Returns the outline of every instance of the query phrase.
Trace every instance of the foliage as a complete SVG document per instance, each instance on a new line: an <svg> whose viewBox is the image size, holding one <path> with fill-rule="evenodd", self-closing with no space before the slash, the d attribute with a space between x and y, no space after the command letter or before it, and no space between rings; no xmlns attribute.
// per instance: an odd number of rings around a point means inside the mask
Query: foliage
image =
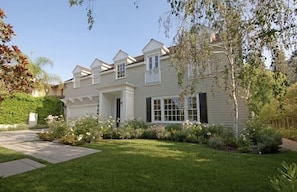
<svg viewBox="0 0 297 192"><path fill-rule="evenodd" d="M38 132L37 135L41 140L46 141L53 141L55 139L55 135L51 132Z"/></svg>
<svg viewBox="0 0 297 192"><path fill-rule="evenodd" d="M21 130L25 130L29 129L29 128L28 124L16 124L12 125L1 125L0 127L0 131L10 131Z"/></svg>
<svg viewBox="0 0 297 192"><path fill-rule="evenodd" d="M263 156L250 154L232 153L228 151L213 150L204 145L197 145L186 143L180 143L168 141L148 140L104 140L104 141L82 145L86 147L102 151L74 160L56 164L50 164L43 168L10 177L1 179L0 184L0 192L12 191L33 192L41 191L45 192L52 191L62 191L66 192L81 191L96 191L100 192L123 191L165 191L170 192L193 191L215 191L224 192L237 191L252 192L256 191L267 192L271 192L269 176L277 175L275 171L283 160L289 163L296 162L296 153L290 152L285 152L278 154L270 154ZM15 156L0 149L0 162L3 159L14 160L8 157L24 158L24 156Z"/></svg>
<svg viewBox="0 0 297 192"><path fill-rule="evenodd" d="M243 83L242 75L249 75L245 73L245 61L250 58L253 58L252 67L258 69L263 60L264 50L266 49L272 55L272 65L279 64L281 55L279 51L292 47L296 39L296 13L294 9L297 1L274 0L254 1L256 0L240 1L231 1L227 0L221 1L212 0L208 1L176 0L168 0L171 6L171 14L164 20L165 30L170 29L172 17L179 21L177 34L174 39L175 45L173 64L177 71L177 75L184 94L193 94L197 89L197 85L202 78L212 77L220 87L224 88L229 97L232 102L234 109L234 133L237 138L239 133L237 124L239 107L238 102L239 96L244 93L244 98L248 99L251 86ZM187 74L189 64L193 64L194 76L191 81L185 81ZM212 69L210 73L206 68Z"/></svg>
<svg viewBox="0 0 297 192"><path fill-rule="evenodd" d="M50 114L55 115L59 115L63 114L63 108L62 101L56 98L51 96L39 97L33 97L32 95L24 93L16 93L11 96L7 95L4 99L0 104L0 110L1 114L0 119L0 124L18 124L22 123L27 125L30 112L38 113L38 124L44 124L46 123L44 119Z"/></svg>
<svg viewBox="0 0 297 192"><path fill-rule="evenodd" d="M297 82L297 48L292 54L288 61L289 70L289 74L287 75L288 79L289 80L291 84L293 84Z"/></svg>
<svg viewBox="0 0 297 192"><path fill-rule="evenodd" d="M283 128L276 130L285 138L292 140L297 141L297 129L286 129Z"/></svg>
<svg viewBox="0 0 297 192"><path fill-rule="evenodd" d="M87 15L88 25L88 29L91 30L95 22L94 15L93 6L94 0L88 0L87 9L86 7ZM71 6L82 6L84 2L84 0L69 0L70 7Z"/></svg>
<svg viewBox="0 0 297 192"><path fill-rule="evenodd" d="M32 74L36 81L36 89L41 92L46 93L47 93L50 91L52 83L53 84L59 84L60 86L61 87L63 83L61 78L59 76L52 74L48 74L43 68L44 66L48 66L52 67L53 66L53 62L49 59L45 57L37 57L34 61L30 60L29 63L28 68L29 70Z"/></svg>
<svg viewBox="0 0 297 192"><path fill-rule="evenodd" d="M28 62L27 58L20 50L17 46L13 45L10 46L8 45L12 38L15 34L11 25L4 22L4 19L6 16L3 10L0 8L0 37L1 41L0 48L0 96L8 94L10 95L16 92L29 92L35 87L35 83L32 75L28 69ZM0 97L0 102L2 99Z"/></svg>
<svg viewBox="0 0 297 192"><path fill-rule="evenodd" d="M97 116L87 115L75 121L74 125L72 129L73 130L73 134L77 136L78 138L79 141L80 139L83 143L87 143L91 142L91 141L102 137L103 133L101 133L101 128L99 125L99 120Z"/></svg>
<svg viewBox="0 0 297 192"><path fill-rule="evenodd" d="M263 122L272 124L272 126L279 128L296 128L297 124L297 120L296 122L297 116L297 82L286 89L286 94L285 94L281 97L278 99L272 99L270 103L265 104L260 113L259 117Z"/></svg>
<svg viewBox="0 0 297 192"><path fill-rule="evenodd" d="M245 133L243 133L240 137L238 144L239 150L243 152L250 152L262 154L263 153L277 153L282 143L282 135L278 133L276 129L273 129L262 123L258 120L252 120L248 122L248 127Z"/></svg>
<svg viewBox="0 0 297 192"><path fill-rule="evenodd" d="M213 125L197 123L186 121L181 125L172 125L152 124L144 128L137 126L143 122L127 121L117 128L115 127L115 122L111 117L108 119L101 119L97 116L87 115L75 121L70 129L61 117L55 117L49 116L50 121L48 125L50 129L50 134L54 135L54 138L58 138L60 142L73 145L79 145L103 139L143 139L170 140L180 142L185 142L207 144L211 147L218 149L229 150L237 150L246 153L252 152L263 153L273 153L277 152L282 142L281 134L261 123L257 121L250 121L246 133L241 135L238 140L234 136L232 128L226 128L220 125Z"/></svg>
<svg viewBox="0 0 297 192"><path fill-rule="evenodd" d="M50 115L46 118L47 125L48 123L49 131L49 132L53 137L57 139L61 138L69 133L69 128L62 115L58 116L54 116Z"/></svg>
<svg viewBox="0 0 297 192"><path fill-rule="evenodd" d="M296 163L289 164L284 161L284 162L281 163L282 166L283 167L278 169L279 175L275 177L271 178L270 177L270 182L273 189L278 192L295 192L297 189L297 167Z"/></svg>

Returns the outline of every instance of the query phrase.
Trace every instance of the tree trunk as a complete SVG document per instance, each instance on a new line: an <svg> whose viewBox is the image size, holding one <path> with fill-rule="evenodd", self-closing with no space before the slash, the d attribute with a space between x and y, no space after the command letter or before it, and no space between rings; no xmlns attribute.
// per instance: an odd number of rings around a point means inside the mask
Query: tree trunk
<svg viewBox="0 0 297 192"><path fill-rule="evenodd" d="M229 59L231 70L231 96L233 101L234 107L234 124L233 126L234 130L234 134L237 139L239 138L238 122L239 112L238 113L239 109L238 102L236 92L236 87L235 70L234 61L232 57L229 57ZM232 53L232 48L231 51Z"/></svg>

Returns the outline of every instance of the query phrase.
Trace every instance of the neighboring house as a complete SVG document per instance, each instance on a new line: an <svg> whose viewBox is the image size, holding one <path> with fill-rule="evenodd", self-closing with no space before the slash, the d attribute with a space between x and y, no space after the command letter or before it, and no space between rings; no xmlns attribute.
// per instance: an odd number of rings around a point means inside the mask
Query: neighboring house
<svg viewBox="0 0 297 192"><path fill-rule="evenodd" d="M186 99L183 106L179 97L181 91L178 85L176 71L174 67L170 66L170 50L162 43L153 39L142 49L143 55L136 57L132 57L125 52L121 50L117 53L113 59L114 64L108 64L98 59L94 60L89 69L78 65L73 69L73 78L65 82L64 89L64 97L65 113L67 120L78 118L88 114L98 114L102 117L107 117L111 116L121 122L135 118L140 118L145 121L155 123L181 123L187 120L205 123L210 123L221 124L229 126L233 126L233 108L230 101L228 104L228 96L221 90L215 87L212 79L206 79L201 81L197 87L197 93ZM244 127L247 119L247 109L243 102L240 101L239 124ZM188 78L190 80L193 73L189 65ZM223 56L219 60L224 60Z"/></svg>
<svg viewBox="0 0 297 192"><path fill-rule="evenodd" d="M35 89L32 91L32 95L35 97L41 97L46 95L50 96L54 96L58 98L62 99L64 98L63 91L63 86L59 85L49 85L50 88L48 89Z"/></svg>

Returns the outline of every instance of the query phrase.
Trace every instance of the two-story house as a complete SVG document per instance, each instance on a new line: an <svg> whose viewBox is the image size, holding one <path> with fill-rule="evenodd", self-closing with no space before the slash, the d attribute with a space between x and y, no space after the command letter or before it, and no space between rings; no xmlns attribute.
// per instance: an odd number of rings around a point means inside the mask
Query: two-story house
<svg viewBox="0 0 297 192"><path fill-rule="evenodd" d="M89 69L78 65L73 69L73 78L65 82L64 93L65 114L67 119L77 118L91 113L98 114L102 117L107 117L111 116L121 122L135 118L140 118L145 121L156 123L181 123L186 120L207 123L222 124L228 126L233 126L233 106L228 101L228 97L222 89L214 88L212 79L203 79L198 85L196 94L186 99L183 104L179 96L181 91L178 85L176 72L175 68L170 65L170 49L160 42L153 39L142 49L143 55L134 57L121 50L113 57L113 64L108 64L98 59L94 60ZM247 118L247 109L243 102L240 102L239 121L239 125L245 126ZM191 78L192 72L189 67L188 74L188 78Z"/></svg>

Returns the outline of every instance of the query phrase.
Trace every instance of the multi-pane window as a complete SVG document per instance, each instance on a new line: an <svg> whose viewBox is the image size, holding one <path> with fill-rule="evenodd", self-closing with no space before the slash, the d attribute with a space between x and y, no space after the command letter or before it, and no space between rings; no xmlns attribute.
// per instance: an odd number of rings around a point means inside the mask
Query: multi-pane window
<svg viewBox="0 0 297 192"><path fill-rule="evenodd" d="M194 65L195 64L191 63L189 64L188 65L188 76L189 78L194 76L194 69L195 71Z"/></svg>
<svg viewBox="0 0 297 192"><path fill-rule="evenodd" d="M93 71L93 84L94 84L100 83L100 70L97 70Z"/></svg>
<svg viewBox="0 0 297 192"><path fill-rule="evenodd" d="M188 119L190 121L198 121L198 116L197 112L198 114L197 105L197 98L195 97L191 97L187 98L187 103Z"/></svg>
<svg viewBox="0 0 297 192"><path fill-rule="evenodd" d="M159 56L157 55L152 55L154 56L149 56L148 59L148 69L150 70L155 68L159 68Z"/></svg>
<svg viewBox="0 0 297 192"><path fill-rule="evenodd" d="M74 77L74 85L73 83L74 87L75 88L81 87L80 86L80 74L75 74Z"/></svg>
<svg viewBox="0 0 297 192"><path fill-rule="evenodd" d="M196 96L188 97L183 103L179 97L172 97L156 98L152 98L151 109L152 109L151 113L152 121L161 122L159 121L166 122L181 122L186 120L193 121L199 121L203 123L208 123L207 112L207 106L206 93L198 93L200 94Z"/></svg>
<svg viewBox="0 0 297 192"><path fill-rule="evenodd" d="M126 67L125 63L120 63L122 64L118 64L116 70L116 74L117 74L116 78L124 78L126 75Z"/></svg>
<svg viewBox="0 0 297 192"><path fill-rule="evenodd" d="M210 65L208 66L200 64L198 67L197 65L195 66L196 65L192 62L188 64L188 76L189 78L194 77L195 74L200 75L207 75L211 74L211 67Z"/></svg>
<svg viewBox="0 0 297 192"><path fill-rule="evenodd" d="M161 121L161 101L160 99L156 99L155 101L154 99L153 106L153 113L154 113L153 117L154 121Z"/></svg>
<svg viewBox="0 0 297 192"><path fill-rule="evenodd" d="M169 99L164 99L164 120L167 121L184 121L184 112L179 98L167 98Z"/></svg>

